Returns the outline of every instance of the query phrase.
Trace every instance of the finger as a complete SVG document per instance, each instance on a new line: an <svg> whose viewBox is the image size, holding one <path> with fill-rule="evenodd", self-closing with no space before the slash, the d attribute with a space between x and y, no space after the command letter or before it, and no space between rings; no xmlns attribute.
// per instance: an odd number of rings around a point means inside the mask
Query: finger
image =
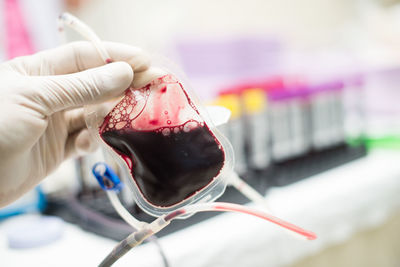
<svg viewBox="0 0 400 267"><path fill-rule="evenodd" d="M84 41L70 43L53 49L43 51L33 55L16 58L9 63L19 72L26 75L56 75L73 73L100 66L105 64L95 48L90 42ZM102 42L110 55L112 61L123 61L129 64L135 72L143 71L148 68L150 61L149 56L139 48L124 44L109 42Z"/></svg>
<svg viewBox="0 0 400 267"><path fill-rule="evenodd" d="M86 125L84 115L84 109L82 108L78 108L76 109L70 110L65 112L65 114L64 114L67 125L68 134L75 133L73 132L79 131L86 127Z"/></svg>
<svg viewBox="0 0 400 267"><path fill-rule="evenodd" d="M30 81L29 85L34 87L29 92L29 97L41 107L43 115L50 115L55 112L68 109L82 106L88 104L97 103L121 94L131 84L133 77L133 72L129 65L123 62L116 62L99 67L72 74L41 77L37 76L29 77Z"/></svg>
<svg viewBox="0 0 400 267"><path fill-rule="evenodd" d="M64 156L65 158L69 158L75 156L80 156L88 153L93 152L97 149L98 145L98 143L91 137L88 129L84 129L82 130L74 133L69 136L66 143L65 148L65 152Z"/></svg>

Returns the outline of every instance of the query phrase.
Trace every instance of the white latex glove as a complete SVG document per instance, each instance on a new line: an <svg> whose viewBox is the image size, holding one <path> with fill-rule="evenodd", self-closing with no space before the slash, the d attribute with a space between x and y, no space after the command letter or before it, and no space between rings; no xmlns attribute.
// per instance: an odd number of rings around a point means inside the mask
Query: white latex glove
<svg viewBox="0 0 400 267"><path fill-rule="evenodd" d="M146 75L149 63L148 57L138 48L114 43L105 43L107 49L113 60L122 62L111 63L104 66L94 47L89 42L76 42L51 50L44 51L31 56L17 58L0 65L0 207L11 202L36 185L63 161L67 158L93 149L93 143L90 138L84 122L83 105L101 101L120 94L134 81L134 72L142 83L146 82Z"/></svg>

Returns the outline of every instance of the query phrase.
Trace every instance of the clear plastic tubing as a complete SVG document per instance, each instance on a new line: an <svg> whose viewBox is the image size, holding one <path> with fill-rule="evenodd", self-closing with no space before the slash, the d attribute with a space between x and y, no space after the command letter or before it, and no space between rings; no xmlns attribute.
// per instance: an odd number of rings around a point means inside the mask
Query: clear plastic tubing
<svg viewBox="0 0 400 267"><path fill-rule="evenodd" d="M208 211L227 211L238 212L247 214L261 218L291 231L305 237L309 240L313 240L317 237L315 233L305 230L297 226L264 212L249 207L236 204L221 202L215 202L213 203L206 203L190 205L172 212L164 217L164 221L168 222L180 216L190 213L194 213Z"/></svg>
<svg viewBox="0 0 400 267"><path fill-rule="evenodd" d="M130 225L136 230L139 229L143 228L147 223L139 221L129 213L121 203L116 193L112 191L106 191L108 197L110 201L114 208L120 216L122 218Z"/></svg>
<svg viewBox="0 0 400 267"><path fill-rule="evenodd" d="M95 47L104 62L108 64L108 63L112 62L112 60L108 52L107 52L100 39L89 27L74 16L66 12L63 12L59 17L58 23L59 25L59 31L63 31L64 29L64 25L68 26L80 34L92 43Z"/></svg>
<svg viewBox="0 0 400 267"><path fill-rule="evenodd" d="M266 208L268 208L267 205L266 199L258 192L244 181L239 176L236 172L232 172L231 176L229 178L229 183L236 188L236 189L250 200L256 203L261 205Z"/></svg>

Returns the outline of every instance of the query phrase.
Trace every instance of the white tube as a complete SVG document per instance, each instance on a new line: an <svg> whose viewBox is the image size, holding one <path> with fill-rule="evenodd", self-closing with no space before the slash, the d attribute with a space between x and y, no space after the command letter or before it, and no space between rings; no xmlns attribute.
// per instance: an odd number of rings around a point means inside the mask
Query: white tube
<svg viewBox="0 0 400 267"><path fill-rule="evenodd" d="M265 198L258 192L244 181L239 176L236 172L232 172L231 176L229 178L229 183L250 200L256 203L261 205L267 209L269 210L268 205Z"/></svg>
<svg viewBox="0 0 400 267"><path fill-rule="evenodd" d="M66 25L68 26L80 34L85 38L91 42L92 42L102 59L105 63L107 63L111 62L111 59L108 53L100 39L93 31L93 30L77 18L69 13L65 12L60 15L59 20L59 27L62 25Z"/></svg>
<svg viewBox="0 0 400 267"><path fill-rule="evenodd" d="M115 192L111 191L106 191L108 197L114 208L121 217L122 218L130 225L136 230L141 229L147 225L147 223L138 220L131 215L125 208L121 203L118 197Z"/></svg>
<svg viewBox="0 0 400 267"><path fill-rule="evenodd" d="M232 186L233 186L240 192L250 200L254 202L254 203L262 206L264 211L266 212L273 213L264 197L252 187L245 182L245 181L240 178L236 172L233 172L231 176L229 181ZM291 231L285 228L281 228L281 230L286 232L291 235L293 235L296 237L299 237L299 235L294 235L295 234Z"/></svg>
<svg viewBox="0 0 400 267"><path fill-rule="evenodd" d="M100 264L99 267L108 267L115 263L118 259L125 255L128 251L140 244L146 239L151 237L158 232L164 228L169 225L170 221L166 221L164 215L155 220L150 224L146 224L144 227L133 233L119 243L106 257Z"/></svg>

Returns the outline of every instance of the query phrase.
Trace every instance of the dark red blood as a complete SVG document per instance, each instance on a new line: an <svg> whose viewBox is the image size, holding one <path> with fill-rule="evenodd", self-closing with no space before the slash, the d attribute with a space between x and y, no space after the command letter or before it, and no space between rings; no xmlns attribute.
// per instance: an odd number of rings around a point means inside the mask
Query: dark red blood
<svg viewBox="0 0 400 267"><path fill-rule="evenodd" d="M209 184L219 173L224 163L224 154L215 138L206 126L202 126L188 132L180 131L177 133L172 132L166 137L162 132L150 131L147 132L130 130L108 131L102 134L103 140L115 150L119 154L123 157L129 157L134 163L131 169L131 173L145 198L154 205L161 206L169 206L177 203L192 195L197 191Z"/></svg>
<svg viewBox="0 0 400 267"><path fill-rule="evenodd" d="M169 221L183 214L185 214L186 211L184 209L181 209L177 210L171 213L166 216L165 216L164 220L168 222Z"/></svg>

